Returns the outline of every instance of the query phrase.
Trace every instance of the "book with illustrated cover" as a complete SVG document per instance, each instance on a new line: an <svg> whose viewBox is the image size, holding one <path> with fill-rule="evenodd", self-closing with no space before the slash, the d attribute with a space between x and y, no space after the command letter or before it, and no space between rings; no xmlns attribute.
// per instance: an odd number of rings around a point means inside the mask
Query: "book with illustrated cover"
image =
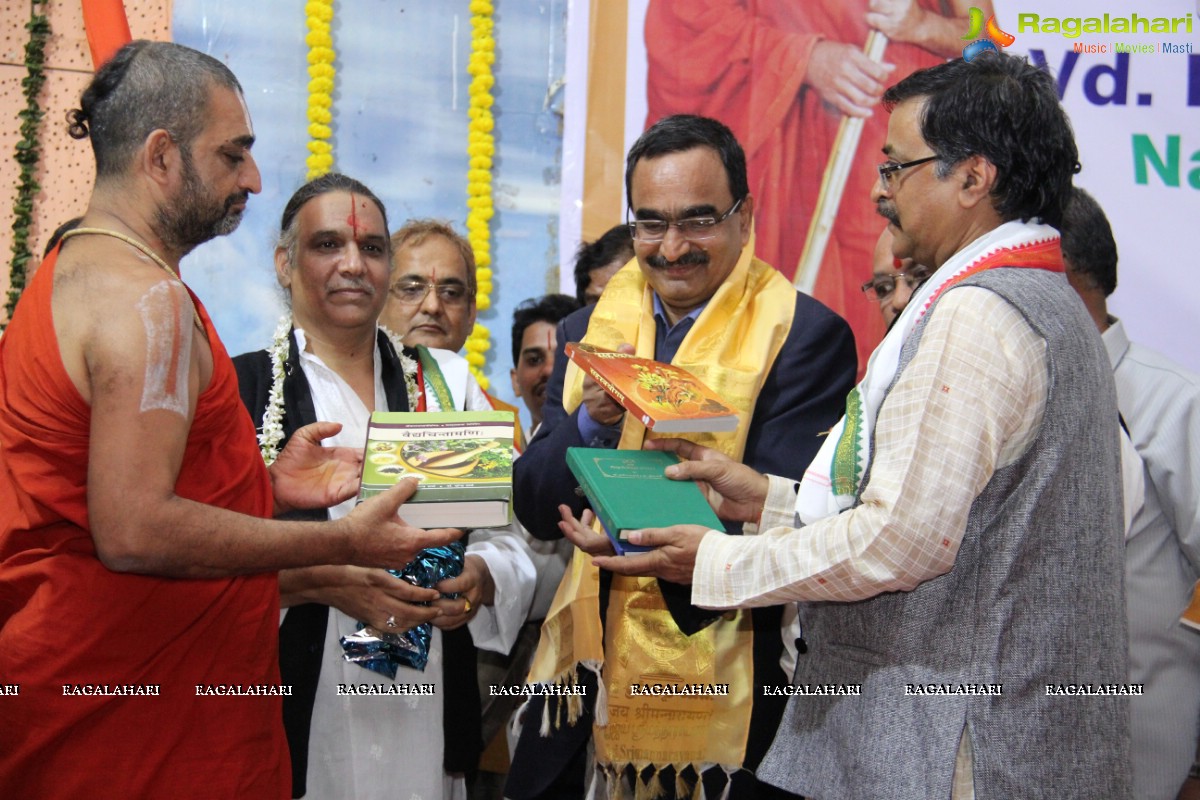
<svg viewBox="0 0 1200 800"><path fill-rule="evenodd" d="M399 510L400 517L412 526L424 528L480 528L506 526L511 520L514 419L510 412L499 411L469 412L373 412L370 418L359 497L360 502L391 487L407 476L420 480L418 491Z"/></svg>
<svg viewBox="0 0 1200 800"><path fill-rule="evenodd" d="M722 532L724 526L709 505L698 485L691 481L675 481L664 476L665 468L680 461L673 455L662 451L622 450L570 447L567 451L567 462L618 554L644 551L652 548L629 543L625 537L626 531L682 524L698 524Z"/></svg>
<svg viewBox="0 0 1200 800"><path fill-rule="evenodd" d="M721 400L719 396L696 377L682 368L669 364L600 348L588 344L572 342L565 345L566 354L630 413L649 429L659 433L690 432L726 432L737 428L736 411Z"/></svg>

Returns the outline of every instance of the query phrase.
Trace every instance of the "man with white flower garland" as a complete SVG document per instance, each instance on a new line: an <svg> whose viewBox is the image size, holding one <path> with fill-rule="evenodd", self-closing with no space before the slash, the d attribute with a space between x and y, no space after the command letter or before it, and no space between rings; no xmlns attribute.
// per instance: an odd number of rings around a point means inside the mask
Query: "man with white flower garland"
<svg viewBox="0 0 1200 800"><path fill-rule="evenodd" d="M282 571L280 578L281 603L287 610L279 627L282 680L295 686L294 696L285 699L284 714L292 756L294 797L343 798L414 794L426 798L461 797L464 774L474 770L479 754L479 700L475 684L475 646L507 653L529 609L536 575L523 541L506 531L476 531L468 545L463 574L431 589L416 588L384 571L335 566ZM291 313L280 322L272 348L235 358L243 400L258 425L265 458L299 426L318 419L340 422L344 427L328 443L362 447L370 411L491 410L464 359L448 351L405 347L394 333L377 325L386 297L391 264L385 208L366 186L342 175L328 174L301 186L285 206L275 261L277 278L288 296ZM341 637L354 633L360 620L380 630L401 631L431 621L435 627L426 671L400 667L393 684L432 683L434 694L389 701L338 695L337 684L381 679L342 659ZM353 500L314 515L339 519L353 507ZM458 593L458 599L443 599L441 593Z"/></svg>
<svg viewBox="0 0 1200 800"><path fill-rule="evenodd" d="M891 115L873 200L894 236L893 254L935 267L873 356L839 423L800 484L764 475L690 442L651 443L693 459L668 470L671 477L705 480L720 516L758 523L758 535L731 538L695 525L635 532L632 541L656 548L644 554L596 559L601 568L692 584L692 602L711 609L800 602L794 684L860 684L862 696L793 698L758 777L797 793L818 798L1129 797L1129 708L1120 697L1061 700L1044 688L1057 683L1124 684L1128 679L1120 470L1114 385L1100 337L1064 278L1058 232L1079 155L1051 76L1014 56L987 54L918 71L888 90L883 100ZM1002 696L907 696L906 684L1002 684ZM584 541L588 532L573 522L569 535Z"/></svg>

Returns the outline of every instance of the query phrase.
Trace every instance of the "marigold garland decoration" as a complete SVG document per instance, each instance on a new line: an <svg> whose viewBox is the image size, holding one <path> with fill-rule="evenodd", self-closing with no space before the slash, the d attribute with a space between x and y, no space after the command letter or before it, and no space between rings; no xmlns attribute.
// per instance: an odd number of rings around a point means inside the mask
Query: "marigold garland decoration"
<svg viewBox="0 0 1200 800"><path fill-rule="evenodd" d="M44 51L50 32L49 18L43 13L46 0L35 0L31 5L31 16L25 27L30 33L30 38L26 45L24 62L27 72L22 84L26 105L17 115L21 122L19 129L21 137L16 146L14 157L20 166L14 210L12 253L10 268L10 286L7 299L5 320L10 320L18 300L26 284L27 266L33 255L29 247L34 200L40 189L36 176L40 155L38 136L39 126L44 114L39 104L39 96L45 81L44 68ZM6 325L0 325L1 331Z"/></svg>
<svg viewBox="0 0 1200 800"><path fill-rule="evenodd" d="M327 173L333 168L334 160L329 140L332 135L332 95L336 73L334 65L336 55L330 30L334 14L333 0L310 0L304 5L308 32L305 41L309 49L307 58L309 78L308 89L309 94L307 114L309 132L311 139L307 146L309 154L306 160L308 181Z"/></svg>
<svg viewBox="0 0 1200 800"><path fill-rule="evenodd" d="M488 0L470 0L472 37L468 73L473 77L470 86L468 153L469 161L467 192L467 236L476 258L477 308L481 311L489 310L492 278L490 247L490 221L494 214L492 194L492 172L495 149L493 132L494 120L491 109L494 102L491 90L494 84L492 68L495 58L493 3ZM489 383L482 371L490 345L490 333L484 325L477 323L465 346L471 371L486 391Z"/></svg>

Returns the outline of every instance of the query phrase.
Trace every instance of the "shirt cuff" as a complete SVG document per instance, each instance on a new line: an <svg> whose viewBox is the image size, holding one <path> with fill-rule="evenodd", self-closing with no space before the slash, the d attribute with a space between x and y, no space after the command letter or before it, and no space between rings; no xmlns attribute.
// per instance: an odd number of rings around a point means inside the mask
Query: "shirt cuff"
<svg viewBox="0 0 1200 800"><path fill-rule="evenodd" d="M505 654L510 652L527 617L537 577L536 572L528 557L512 548L506 547L504 541L471 542L466 553L482 558L491 573L494 587L493 605L481 607L467 625L477 648Z"/></svg>
<svg viewBox="0 0 1200 800"><path fill-rule="evenodd" d="M769 487L761 518L754 532L761 530L770 530L777 527L797 527L796 506L799 482L795 480L768 474Z"/></svg>
<svg viewBox="0 0 1200 800"><path fill-rule="evenodd" d="M693 570L692 603L698 607L714 609L735 607L738 601L733 592L728 574L732 569L732 562L735 552L742 546L751 545L744 537L726 535L725 532L709 531L701 540Z"/></svg>
<svg viewBox="0 0 1200 800"><path fill-rule="evenodd" d="M611 426L604 425L593 420L584 405L580 405L577 420L578 427L582 441L589 447L612 448L618 443L621 433L621 427L619 423Z"/></svg>

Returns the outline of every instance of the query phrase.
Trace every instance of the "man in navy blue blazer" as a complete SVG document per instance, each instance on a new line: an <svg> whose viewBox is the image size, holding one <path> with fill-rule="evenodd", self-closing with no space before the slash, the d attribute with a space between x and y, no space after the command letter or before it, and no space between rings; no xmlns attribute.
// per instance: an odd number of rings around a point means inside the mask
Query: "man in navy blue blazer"
<svg viewBox="0 0 1200 800"><path fill-rule="evenodd" d="M522 523L539 539L559 539L560 503L580 517L586 505L564 460L567 447L638 447L645 430L589 378L569 373L564 343L585 340L614 348L622 342L657 360L675 363L697 373L743 412L729 451L757 469L800 478L819 448L821 437L839 418L857 372L854 339L846 322L815 299L798 292L777 271L752 256L754 199L748 191L743 150L726 126L711 119L680 114L660 121L641 137L627 156L626 177L636 257L610 281L598 305L578 310L559 323L554 369L546 391L542 425L514 470L514 508ZM628 684L671 675L660 651L674 645L658 641L643 668L625 674L610 657L598 671L594 654L553 652L548 663L580 663L567 682L587 687L583 710L576 722L562 722L553 699L543 725L543 698L534 698L526 708L505 796L517 798L581 797L594 778L624 783L623 793L655 779L668 798L703 781L709 796L718 796L731 779L732 797L787 797L755 779L752 772L772 740L786 698L764 696L763 688L791 683L780 667L782 606L750 611L754 639L743 654L754 678L731 682L731 691L744 693L746 721L735 744L711 754L701 745L644 752L621 738L622 722L639 715ZM730 621L690 605L690 588L660 581L656 591L623 589L604 571L599 576L600 641L653 639L663 624L676 627L689 643ZM552 635L544 628L541 649L563 650L554 643L575 637L589 614L567 598L570 569L554 605L561 615L576 617ZM605 677L607 723L592 760L586 754L595 714L597 672ZM628 631L616 608L661 604L661 613L647 629ZM693 729L712 724L704 714L724 714L719 703L683 714ZM539 677L536 658L533 679L563 682L563 676ZM640 721L636 739L648 739Z"/></svg>

